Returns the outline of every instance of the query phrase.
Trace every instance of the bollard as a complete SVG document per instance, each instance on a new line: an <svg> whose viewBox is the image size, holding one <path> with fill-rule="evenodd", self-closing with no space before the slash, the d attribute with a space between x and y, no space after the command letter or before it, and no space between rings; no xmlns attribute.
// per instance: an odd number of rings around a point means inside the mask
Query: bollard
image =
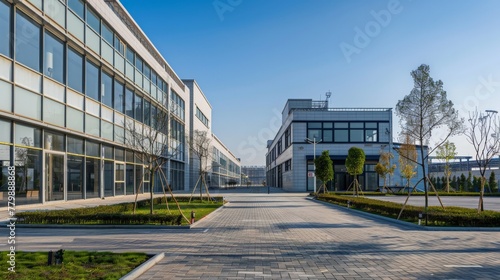
<svg viewBox="0 0 500 280"><path fill-rule="evenodd" d="M423 213L419 213L418 216L418 225L421 225L421 220L423 215L421 214Z"/></svg>
<svg viewBox="0 0 500 280"><path fill-rule="evenodd" d="M50 266L54 264L55 260L54 257L55 259L55 257L52 250L51 249L48 253L48 260L47 265Z"/></svg>
<svg viewBox="0 0 500 280"><path fill-rule="evenodd" d="M351 202L349 199L347 202L347 208L350 208L351 206Z"/></svg>
<svg viewBox="0 0 500 280"><path fill-rule="evenodd" d="M195 221L195 212L193 211L191 211L191 223L192 225Z"/></svg>

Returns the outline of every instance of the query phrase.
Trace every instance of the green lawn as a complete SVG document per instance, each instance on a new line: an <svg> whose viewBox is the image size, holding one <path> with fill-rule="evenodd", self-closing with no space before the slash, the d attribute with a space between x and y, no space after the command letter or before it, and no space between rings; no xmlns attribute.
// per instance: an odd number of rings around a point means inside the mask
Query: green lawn
<svg viewBox="0 0 500 280"><path fill-rule="evenodd" d="M218 208L223 205L222 198L215 198L215 201L202 201L195 199L189 204L189 198L181 197L178 200L182 213L187 217L188 221L182 218L176 204L169 198L168 210L164 198L156 198L154 201L154 208L153 215L150 215L150 207L149 200L145 200L137 202L137 212L133 214L133 207L134 203L125 203L113 205L104 205L95 207L45 211L21 212L17 214L19 224L23 223L28 224L89 224L138 225L143 225L147 224L152 225L188 225L191 215L191 211L195 211L195 217L196 221L201 219Z"/></svg>
<svg viewBox="0 0 500 280"><path fill-rule="evenodd" d="M150 257L143 253L125 253L95 252L86 252L64 251L64 257L63 264L57 265L47 266L48 258L48 252L15 252L15 272L11 272L7 269L10 267L8 253L3 250L0 254L0 279L13 280L19 280L23 279L30 280L40 279L41 280L50 279L59 280L66 279L70 280L83 279L118 279L125 275L144 262Z"/></svg>
<svg viewBox="0 0 500 280"><path fill-rule="evenodd" d="M219 201L215 202L205 200L201 201L201 203L199 199L195 199L190 203L183 201L179 201L179 204L182 211L186 218L190 219L191 211L195 211L195 219L196 221L204 217L217 209L222 206L222 202ZM180 213L175 202L169 200L168 206L169 210L168 211L165 202L154 205L154 214L162 214L179 215ZM150 214L150 209L149 205L138 207L136 214ZM132 210L127 211L123 213L127 214L132 214ZM182 224L187 224L185 220Z"/></svg>

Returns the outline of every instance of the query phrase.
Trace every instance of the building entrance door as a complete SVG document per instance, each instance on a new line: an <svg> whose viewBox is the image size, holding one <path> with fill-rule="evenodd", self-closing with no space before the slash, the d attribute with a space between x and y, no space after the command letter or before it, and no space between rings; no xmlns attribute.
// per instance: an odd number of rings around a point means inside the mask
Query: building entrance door
<svg viewBox="0 0 500 280"><path fill-rule="evenodd" d="M65 171L64 173L65 165L65 155L51 152L46 152L45 155L45 201L65 200Z"/></svg>

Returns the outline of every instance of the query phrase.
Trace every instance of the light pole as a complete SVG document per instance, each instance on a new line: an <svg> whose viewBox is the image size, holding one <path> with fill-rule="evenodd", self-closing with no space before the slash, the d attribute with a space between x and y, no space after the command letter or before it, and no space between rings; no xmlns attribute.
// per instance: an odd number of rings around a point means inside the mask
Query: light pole
<svg viewBox="0 0 500 280"><path fill-rule="evenodd" d="M313 182L314 189L314 193L316 193L316 177L315 173L316 169L315 163L316 155L316 144L320 143L323 140L316 141L316 137L313 137L313 140L306 138L305 141L311 144L313 144L313 154L314 159L313 163L314 169L313 168L314 174L314 184Z"/></svg>

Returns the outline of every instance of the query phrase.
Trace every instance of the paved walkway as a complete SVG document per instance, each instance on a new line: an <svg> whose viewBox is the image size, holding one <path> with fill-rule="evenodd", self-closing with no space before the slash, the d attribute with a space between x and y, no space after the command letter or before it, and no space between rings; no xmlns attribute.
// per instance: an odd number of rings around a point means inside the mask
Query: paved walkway
<svg viewBox="0 0 500 280"><path fill-rule="evenodd" d="M138 279L363 279L497 279L500 274L500 232L438 231L425 231L375 218L370 218L349 209L328 205L308 199L304 194L276 193L269 194L261 188L261 193L243 193L233 192L224 194L230 203L222 209L200 221L191 229L56 229L37 229L21 228L17 229L18 238L16 244L18 250L53 250L57 249L111 251L121 252L136 251L151 253L165 252L167 256ZM7 236L8 232L2 229L0 235Z"/></svg>

